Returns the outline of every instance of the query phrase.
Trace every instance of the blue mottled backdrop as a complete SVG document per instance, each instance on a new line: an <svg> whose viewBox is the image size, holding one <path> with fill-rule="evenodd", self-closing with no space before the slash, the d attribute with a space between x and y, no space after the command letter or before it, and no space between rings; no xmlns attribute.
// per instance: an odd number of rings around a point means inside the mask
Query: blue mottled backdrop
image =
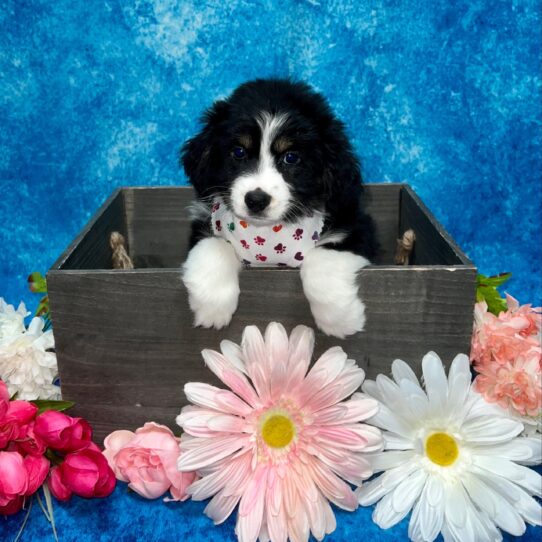
<svg viewBox="0 0 542 542"><path fill-rule="evenodd" d="M232 0L44 1L2 0L0 4L0 295L12 303L30 299L24 280L31 270L45 271L112 190L121 185L166 185L186 182L176 163L179 145L197 129L197 116L213 99L228 94L241 82L261 76L290 76L308 81L327 96L338 115L346 122L369 182L408 181L484 273L514 272L508 289L524 302L540 302L542 293L541 210L541 17L539 1L457 0L449 3L430 0L339 0ZM357 529L355 524L345 527L337 540ZM404 537L404 528L395 533L398 539Z"/></svg>

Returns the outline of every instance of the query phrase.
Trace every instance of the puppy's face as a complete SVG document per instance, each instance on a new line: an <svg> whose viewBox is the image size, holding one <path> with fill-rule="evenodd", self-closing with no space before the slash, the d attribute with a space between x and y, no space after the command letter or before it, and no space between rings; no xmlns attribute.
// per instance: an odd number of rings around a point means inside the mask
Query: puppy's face
<svg viewBox="0 0 542 542"><path fill-rule="evenodd" d="M298 217L324 210L333 176L330 173L334 160L340 160L336 147L345 146L343 151L348 154L350 149L342 130L342 126L332 115L324 99L305 85L278 80L260 80L240 86L227 100L216 103L206 114L202 132L183 146L182 161L189 178L200 198L209 199L219 195L238 217L261 225L294 220Z"/></svg>
<svg viewBox="0 0 542 542"><path fill-rule="evenodd" d="M260 224L271 223L309 213L321 206L322 185L318 172L319 166L318 151L314 152L318 141L309 119L303 119L306 130L299 130L300 119L297 111L279 111L274 114L268 111L262 110L246 125L235 126L230 135L230 148L227 156L223 156L228 174L226 199L236 215Z"/></svg>

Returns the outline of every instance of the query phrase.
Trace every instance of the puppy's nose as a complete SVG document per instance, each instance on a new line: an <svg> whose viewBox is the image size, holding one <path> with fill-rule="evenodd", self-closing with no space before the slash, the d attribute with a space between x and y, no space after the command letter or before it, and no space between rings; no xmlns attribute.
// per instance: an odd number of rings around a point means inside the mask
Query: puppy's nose
<svg viewBox="0 0 542 542"><path fill-rule="evenodd" d="M258 189L250 191L245 194L245 203L247 207L250 211L258 213L264 210L269 204L271 200L271 196L262 190L263 189L258 188Z"/></svg>

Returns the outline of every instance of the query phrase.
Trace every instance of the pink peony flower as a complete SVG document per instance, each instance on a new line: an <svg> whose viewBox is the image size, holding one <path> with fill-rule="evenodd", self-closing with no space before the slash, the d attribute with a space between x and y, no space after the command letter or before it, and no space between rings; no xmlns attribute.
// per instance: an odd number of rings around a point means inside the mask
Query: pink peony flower
<svg viewBox="0 0 542 542"><path fill-rule="evenodd" d="M303 326L296 327L289 338L281 324L272 323L267 328L264 339L255 326L246 327L240 347L228 341L221 342L222 354L206 349L202 354L208 366L232 391L201 383L190 383L185 386L185 395L195 406L185 406L176 420L187 434L182 437L179 467L183 472L197 470L201 478L186 490L196 501L213 497L204 511L217 524L223 522L239 503L236 531L240 542L254 542L260 537L275 542L288 540L307 541L311 532L318 541L335 529L335 519L329 501L346 510L356 510L357 498L349 483L359 485L373 473L364 453L382 449L381 431L360 422L377 413L377 401L360 393L353 394L364 380L364 373L339 347L331 348L320 357L308 373L314 342L313 331Z"/></svg>
<svg viewBox="0 0 542 542"><path fill-rule="evenodd" d="M41 486L47 475L49 468L49 462L43 457L37 457L29 456L24 458L17 452L0 452L0 515L7 515L17 513L23 505L24 501L24 497L31 495Z"/></svg>
<svg viewBox="0 0 542 542"><path fill-rule="evenodd" d="M541 370L542 356L536 350L524 356L520 355L516 360L503 362L497 361L482 364L477 367L479 374L475 380L475 389L489 402L496 403L506 410L511 409L524 416L537 416L542 408L542 374Z"/></svg>
<svg viewBox="0 0 542 542"><path fill-rule="evenodd" d="M170 490L174 500L185 500L188 496L185 489L195 480L195 473L181 473L177 468L177 462L180 452L179 445L180 439L176 438L171 430L165 426L150 422L134 432L122 430L111 433L104 441L104 454L118 479L129 483L129 487L142 496L149 499L154 499L163 495L166 491Z"/></svg>
<svg viewBox="0 0 542 542"><path fill-rule="evenodd" d="M48 480L48 485L51 492L58 500L64 501L69 499L72 494L87 498L106 497L113 492L116 482L115 476L104 456L94 444L66 455L64 462L59 466L54 467Z"/></svg>
<svg viewBox="0 0 542 542"><path fill-rule="evenodd" d="M92 436L92 430L87 421L81 418L73 418L61 412L53 411L46 411L37 417L34 426L34 433L49 447L57 451L68 453L73 452L82 448L87 448Z"/></svg>
<svg viewBox="0 0 542 542"><path fill-rule="evenodd" d="M26 401L15 400L9 402L7 410L4 416L0 421L0 449L5 448L10 441L18 439L20 435L24 432L24 426L32 420L38 410L36 406Z"/></svg>

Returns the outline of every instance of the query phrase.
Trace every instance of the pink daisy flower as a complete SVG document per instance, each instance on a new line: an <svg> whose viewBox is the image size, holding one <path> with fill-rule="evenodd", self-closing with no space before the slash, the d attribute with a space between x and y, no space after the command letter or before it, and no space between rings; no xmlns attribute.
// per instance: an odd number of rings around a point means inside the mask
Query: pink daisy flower
<svg viewBox="0 0 542 542"><path fill-rule="evenodd" d="M186 397L196 406L185 406L176 421L185 431L178 467L182 471L197 471L201 478L186 490L196 500L211 499L204 512L217 524L222 523L239 504L236 532L240 542L255 542L258 538L274 542L307 541L311 532L318 541L336 528L335 518L329 502L350 511L357 507L356 495L347 482L358 485L373 473L364 453L382 449L382 438L379 429L359 423L377 413L377 402L361 393L354 393L364 380L364 372L338 347L327 350L308 372L314 344L312 329L302 326L295 327L289 338L283 326L272 322L267 328L264 338L255 326L245 327L241 347L227 340L221 343L222 354L206 349L201 353L209 368L231 391L200 383L190 383L185 386Z"/></svg>

